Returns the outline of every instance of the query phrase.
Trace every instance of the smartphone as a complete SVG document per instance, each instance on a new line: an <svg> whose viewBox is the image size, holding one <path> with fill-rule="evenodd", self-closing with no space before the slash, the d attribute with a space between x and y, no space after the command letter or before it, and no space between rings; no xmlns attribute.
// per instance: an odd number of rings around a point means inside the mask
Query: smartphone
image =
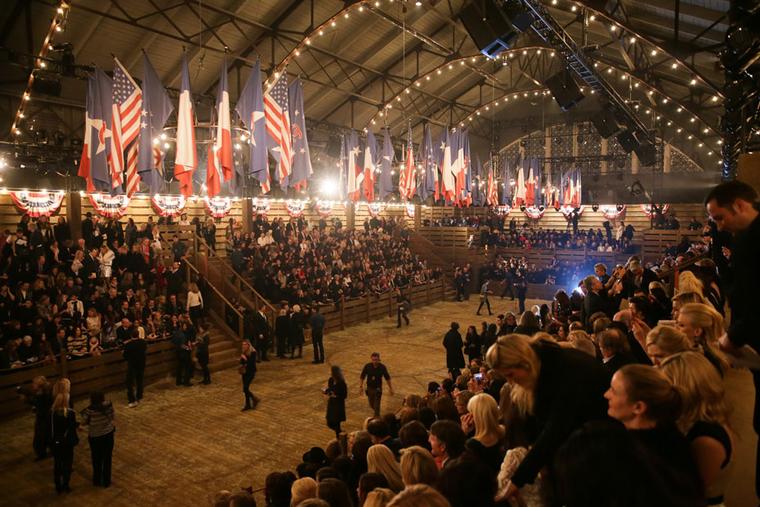
<svg viewBox="0 0 760 507"><path fill-rule="evenodd" d="M474 379L479 382L483 381L484 375L483 373L477 373L475 374L474 375Z"/></svg>

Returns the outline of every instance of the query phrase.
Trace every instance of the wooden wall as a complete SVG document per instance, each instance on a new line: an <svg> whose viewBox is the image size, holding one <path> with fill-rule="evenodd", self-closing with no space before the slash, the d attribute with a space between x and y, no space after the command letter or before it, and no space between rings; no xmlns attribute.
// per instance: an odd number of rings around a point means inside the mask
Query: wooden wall
<svg viewBox="0 0 760 507"><path fill-rule="evenodd" d="M16 232L17 226L21 218L22 213L14 204L9 194L5 193L0 193L0 231L8 230L12 233ZM50 223L55 225L58 216L66 217L67 207L67 200L65 196L60 208L51 218Z"/></svg>

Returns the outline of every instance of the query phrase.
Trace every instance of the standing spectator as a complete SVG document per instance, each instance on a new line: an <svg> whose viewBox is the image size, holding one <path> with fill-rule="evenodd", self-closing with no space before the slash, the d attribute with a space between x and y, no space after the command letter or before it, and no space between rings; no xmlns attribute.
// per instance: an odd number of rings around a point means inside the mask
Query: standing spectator
<svg viewBox="0 0 760 507"><path fill-rule="evenodd" d="M391 382L391 378L385 365L380 362L380 354L374 351L371 355L371 362L366 364L363 368L360 375L360 382L359 391L361 395L363 391L368 398L369 405L373 409L375 417L379 417L380 413L382 392L382 382L384 377L388 385L390 395L393 396L393 390ZM366 378L366 392L364 387L365 383Z"/></svg>
<svg viewBox="0 0 760 507"><path fill-rule="evenodd" d="M480 312L484 304L485 304L490 315L492 315L490 304L488 297L492 292L489 288L490 281L488 278L482 285L480 291L480 303L475 315L480 315Z"/></svg>
<svg viewBox="0 0 760 507"><path fill-rule="evenodd" d="M760 313L757 309L756 301L757 289L760 285L760 221L757 206L758 196L756 191L746 183L734 181L719 184L709 192L705 200L707 211L711 218L716 224L719 231L725 231L734 235L734 240L730 254L731 271L736 274L728 282L728 298L731 310L731 326L719 339L720 347L725 351L730 353L745 344L760 352L760 335L756 332L760 326ZM753 426L756 433L760 434L760 371L752 370L755 392ZM760 495L760 466L756 466L756 492ZM760 457L760 439L757 452Z"/></svg>
<svg viewBox="0 0 760 507"><path fill-rule="evenodd" d="M525 302L527 298L528 285L524 274L519 272L515 278L514 285L516 294L518 301L518 310L521 314L525 312Z"/></svg>
<svg viewBox="0 0 760 507"><path fill-rule="evenodd" d="M51 443L54 460L54 483L58 493L71 491L69 484L72 470L74 454L74 447L80 442L77 433L76 413L69 407L70 400L68 392L60 392L55 397L51 411Z"/></svg>
<svg viewBox="0 0 760 507"><path fill-rule="evenodd" d="M202 296L196 283L190 282L188 289L186 307L188 313L194 326L198 327L200 320L203 316L203 308L204 304Z"/></svg>
<svg viewBox="0 0 760 507"><path fill-rule="evenodd" d="M242 349L240 360L239 372L242 378L243 390L245 397L245 404L242 411L246 411L255 408L261 400L253 394L250 389L250 385L254 379L257 370L256 361L257 352L249 340L243 340Z"/></svg>
<svg viewBox="0 0 760 507"><path fill-rule="evenodd" d="M93 236L94 226L93 217L91 212L87 212L84 219L81 223L81 229L82 237L84 241L87 248L92 248L93 244Z"/></svg>
<svg viewBox="0 0 760 507"><path fill-rule="evenodd" d="M93 482L95 486L109 487L111 482L111 469L115 430L114 421L114 411L111 401L106 401L103 392L97 390L90 393L90 405L82 411L82 419L84 424L88 426L88 437L91 453L93 472Z"/></svg>
<svg viewBox="0 0 760 507"><path fill-rule="evenodd" d="M30 388L18 387L19 391L25 399L32 407L35 414L35 421L33 443L33 447L36 456L35 461L39 461L47 457L47 453L50 442L50 409L53 400L51 391L51 387L44 376L38 376L33 379Z"/></svg>
<svg viewBox="0 0 760 507"><path fill-rule="evenodd" d="M211 251L211 253L216 254L216 226L213 219L209 217L206 221L203 227L203 236Z"/></svg>
<svg viewBox="0 0 760 507"><path fill-rule="evenodd" d="M322 391L327 397L327 409L326 416L327 426L335 432L336 438L340 439L341 429L341 423L346 420L345 406L345 402L348 393L346 384L343 373L339 366L333 365L331 368L331 375L326 386Z"/></svg>
<svg viewBox="0 0 760 507"><path fill-rule="evenodd" d="M289 333L290 320L288 316L287 305L280 309L280 310L275 322L276 346L276 352L278 358L284 359L287 348L287 344Z"/></svg>
<svg viewBox="0 0 760 507"><path fill-rule="evenodd" d="M476 327L472 325L468 327L464 341L464 349L468 356L468 361L471 362L482 357L482 337L477 332Z"/></svg>
<svg viewBox="0 0 760 507"><path fill-rule="evenodd" d="M267 317L264 313L262 308L260 308L253 313L253 323L255 339L255 343L254 344L259 354L261 361L269 361L267 355L270 344L270 328Z"/></svg>
<svg viewBox="0 0 760 507"><path fill-rule="evenodd" d="M324 351L323 338L325 323L325 317L320 312L320 305L318 303L314 305L314 313L310 318L310 325L312 332L312 340L314 357L313 364L324 363L325 355Z"/></svg>
<svg viewBox="0 0 760 507"><path fill-rule="evenodd" d="M146 361L147 343L136 330L133 330L130 339L124 343L123 357L127 362L127 375L126 379L128 399L128 407L132 408L138 405L143 396L143 387L144 373Z"/></svg>
<svg viewBox="0 0 760 507"><path fill-rule="evenodd" d="M449 330L444 337L443 341L443 345L446 351L446 363L451 379L455 381L461 373L461 368L465 367L463 351L463 344L461 336L459 332L459 324L456 322L452 322Z"/></svg>
<svg viewBox="0 0 760 507"><path fill-rule="evenodd" d="M396 290L397 316L397 328L401 328L401 323L402 317L407 325L411 324L408 316L408 314L411 308L411 304L408 298L402 291L399 287Z"/></svg>
<svg viewBox="0 0 760 507"><path fill-rule="evenodd" d="M588 355L578 350L562 348L556 345L540 341L532 342L528 336L513 334L499 338L486 354L487 363L506 379L512 386L510 393L511 403L522 417L532 417L536 424L530 450L513 475L511 482L504 493L506 499L515 495L522 486L533 481L540 470L551 462L556 451L572 432L587 421L606 417L606 404L603 395L609 385L609 375L601 364Z"/></svg>
<svg viewBox="0 0 760 507"><path fill-rule="evenodd" d="M203 375L203 379L202 384L207 385L211 383L209 367L209 334L208 330L201 326L199 326L194 345L195 352L198 363L201 368Z"/></svg>
<svg viewBox="0 0 760 507"><path fill-rule="evenodd" d="M289 332L288 343L291 353L291 359L295 359L295 353L297 347L298 349L298 358L302 358L303 345L305 341L304 333L305 317L301 309L300 305L296 304L293 307L293 311L290 317L290 323L288 327Z"/></svg>
<svg viewBox="0 0 760 507"><path fill-rule="evenodd" d="M71 230L69 225L65 217L59 215L57 223L54 227L54 237L56 242L58 243L59 247L63 247L66 241L71 241Z"/></svg>
<svg viewBox="0 0 760 507"><path fill-rule="evenodd" d="M428 440L431 448L431 452L436 460L439 467L441 469L464 453L466 442L466 435L462 429L461 425L449 420L438 420L431 425Z"/></svg>

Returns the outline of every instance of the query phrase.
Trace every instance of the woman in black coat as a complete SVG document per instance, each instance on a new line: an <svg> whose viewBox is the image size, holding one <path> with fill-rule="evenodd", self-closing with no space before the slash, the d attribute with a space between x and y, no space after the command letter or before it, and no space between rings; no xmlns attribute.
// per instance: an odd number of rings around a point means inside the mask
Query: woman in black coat
<svg viewBox="0 0 760 507"><path fill-rule="evenodd" d="M341 423L346 420L345 405L345 401L347 397L347 386L342 371L339 366L331 366L331 375L326 386L322 391L327 397L327 409L326 416L327 426L335 432L336 438L340 438L341 428Z"/></svg>
<svg viewBox="0 0 760 507"><path fill-rule="evenodd" d="M452 380L456 381L457 377L461 374L461 368L465 368L465 362L463 352L463 342L460 334L458 330L460 325L456 322L452 322L450 330L446 334L443 340L443 345L446 350L446 365L451 376Z"/></svg>
<svg viewBox="0 0 760 507"><path fill-rule="evenodd" d="M469 326L465 337L464 344L465 351L467 354L469 363L476 359L482 358L482 345L481 338L478 334L475 326Z"/></svg>
<svg viewBox="0 0 760 507"><path fill-rule="evenodd" d="M499 338L486 354L487 363L512 385L510 393L511 411L524 426L529 440L530 450L514 473L502 499L509 499L518 493L519 488L534 481L540 470L551 462L560 446L567 440L571 433L588 421L607 418L607 405L604 394L609 385L610 375L601 363L594 358L576 349L566 349L544 341L532 342L529 336L518 334L509 334Z"/></svg>
<svg viewBox="0 0 760 507"><path fill-rule="evenodd" d="M240 358L240 362L239 371L242 377L243 389L245 396L245 404L242 411L246 411L256 407L260 400L250 390L250 386L255 376L257 369L256 363L257 353L255 349L249 340L242 341L242 350Z"/></svg>
<svg viewBox="0 0 760 507"><path fill-rule="evenodd" d="M77 431L76 414L69 406L69 393L62 392L56 395L51 412L51 444L54 460L54 478L56 490L59 493L71 491L69 483L73 466L74 448L79 442Z"/></svg>

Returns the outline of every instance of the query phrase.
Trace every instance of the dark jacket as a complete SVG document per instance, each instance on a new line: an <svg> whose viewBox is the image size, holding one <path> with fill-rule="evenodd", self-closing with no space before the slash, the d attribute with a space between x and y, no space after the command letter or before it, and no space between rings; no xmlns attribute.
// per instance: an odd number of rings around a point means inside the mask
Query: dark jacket
<svg viewBox="0 0 760 507"><path fill-rule="evenodd" d="M463 352L463 342L460 333L454 329L450 329L446 334L443 340L443 345L446 350L446 364L447 368L465 368L465 362Z"/></svg>
<svg viewBox="0 0 760 507"><path fill-rule="evenodd" d="M549 463L559 448L572 432L588 421L607 418L607 402L603 396L610 383L610 375L597 360L578 350L561 348L556 345L544 343L536 343L532 345L541 362L540 371L534 391L533 413L525 422L532 447L513 475L512 481L517 487L533 482L539 471Z"/></svg>
<svg viewBox="0 0 760 507"><path fill-rule="evenodd" d="M242 373L243 376L247 378L252 378L255 376L257 369L256 362L257 356L257 352L253 351L249 356L241 355L240 361L240 365L244 367L244 371Z"/></svg>
<svg viewBox="0 0 760 507"><path fill-rule="evenodd" d="M131 339L124 346L123 355L124 359L128 362L129 366L136 369L145 369L147 345L146 341L142 339Z"/></svg>
<svg viewBox="0 0 760 507"><path fill-rule="evenodd" d="M51 417L51 437L50 441L53 447L72 447L78 444L79 440L77 433L76 413L72 410L68 410L65 416L62 412L54 412Z"/></svg>
<svg viewBox="0 0 760 507"><path fill-rule="evenodd" d="M728 297L731 309L731 324L728 331L728 335L732 343L738 346L747 344L760 351L760 337L757 332L760 321L760 313L756 309L757 289L760 285L760 265L758 261L760 257L760 216L751 223L749 228L735 236L730 260L732 271L735 275L728 289Z"/></svg>
<svg viewBox="0 0 760 507"><path fill-rule="evenodd" d="M346 382L335 381L332 377L330 377L326 394L330 395L328 397L326 419L328 423L336 423L346 421L345 406L345 401L348 394Z"/></svg>

